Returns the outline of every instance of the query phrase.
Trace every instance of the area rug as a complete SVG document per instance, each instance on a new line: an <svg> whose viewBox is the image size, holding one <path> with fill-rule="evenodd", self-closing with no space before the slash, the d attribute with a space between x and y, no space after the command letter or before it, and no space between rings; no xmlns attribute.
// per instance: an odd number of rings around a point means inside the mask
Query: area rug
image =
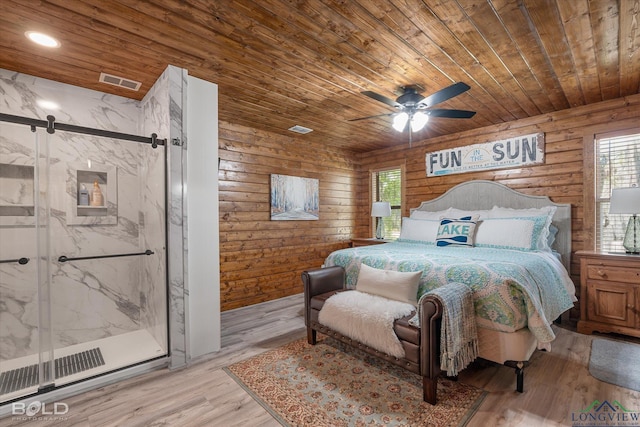
<svg viewBox="0 0 640 427"><path fill-rule="evenodd" d="M640 345L606 339L593 339L589 366L589 370L592 376L602 381L617 385L626 388L640 391L640 355Z"/></svg>
<svg viewBox="0 0 640 427"><path fill-rule="evenodd" d="M308 344L305 339L299 340L227 367L225 371L232 377L284 426L332 426L461 426L466 424L480 405L486 393L472 386L443 378L438 381L438 405L430 405L422 400L422 377L329 338L325 338L314 346Z"/></svg>

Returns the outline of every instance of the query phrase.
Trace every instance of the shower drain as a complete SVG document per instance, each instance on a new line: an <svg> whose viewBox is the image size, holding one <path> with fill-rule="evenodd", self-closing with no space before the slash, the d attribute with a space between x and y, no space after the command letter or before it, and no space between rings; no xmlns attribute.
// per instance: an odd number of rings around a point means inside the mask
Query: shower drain
<svg viewBox="0 0 640 427"><path fill-rule="evenodd" d="M88 370L105 364L100 348L94 348L89 350L58 358L54 360L55 368L55 379L60 378ZM38 384L38 365L34 364L22 368L0 373L0 395L9 393L34 386Z"/></svg>

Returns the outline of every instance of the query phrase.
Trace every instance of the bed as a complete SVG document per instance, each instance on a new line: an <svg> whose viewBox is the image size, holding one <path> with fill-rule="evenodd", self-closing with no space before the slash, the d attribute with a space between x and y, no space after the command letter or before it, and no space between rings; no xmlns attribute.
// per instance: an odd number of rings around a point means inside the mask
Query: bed
<svg viewBox="0 0 640 427"><path fill-rule="evenodd" d="M575 300L575 288L568 274L571 251L571 208L569 204L556 204L547 197L524 195L496 182L476 180L459 184L434 200L423 202L418 208L412 209L410 217L404 218L400 240L391 243L338 250L329 255L324 263L327 268L342 268L345 289L354 289L362 263L374 268L402 271L423 271L419 284L417 300L434 288L452 282L463 283L473 290L478 337L478 353L481 358L514 367L517 374L517 389L522 392L522 373L535 349L549 350L555 336L550 324L572 306ZM458 236L437 235L442 217L472 221L477 228L472 230L474 241L470 246L459 245Z"/></svg>

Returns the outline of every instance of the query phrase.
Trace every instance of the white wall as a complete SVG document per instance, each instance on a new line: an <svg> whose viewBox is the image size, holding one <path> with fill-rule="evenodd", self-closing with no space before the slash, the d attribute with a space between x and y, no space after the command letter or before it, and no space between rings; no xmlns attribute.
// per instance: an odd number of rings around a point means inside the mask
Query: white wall
<svg viewBox="0 0 640 427"><path fill-rule="evenodd" d="M187 354L189 358L197 357L220 349L220 318L219 235L218 184L218 90L217 85L189 76L188 80L186 125L187 129L187 190L188 246L188 338L189 348Z"/></svg>

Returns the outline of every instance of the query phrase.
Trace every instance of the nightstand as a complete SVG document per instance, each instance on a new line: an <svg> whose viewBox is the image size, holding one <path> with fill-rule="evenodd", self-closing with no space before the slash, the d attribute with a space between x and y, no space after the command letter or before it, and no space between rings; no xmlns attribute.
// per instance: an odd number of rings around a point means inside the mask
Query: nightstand
<svg viewBox="0 0 640 427"><path fill-rule="evenodd" d="M580 251L575 254L580 258L580 308L581 313L577 328L578 332L590 335L593 331L618 333L636 337L640 337L640 255L616 254Z"/></svg>
<svg viewBox="0 0 640 427"><path fill-rule="evenodd" d="M374 245L392 242L392 240L383 239L369 238L352 238L351 241L351 247Z"/></svg>

